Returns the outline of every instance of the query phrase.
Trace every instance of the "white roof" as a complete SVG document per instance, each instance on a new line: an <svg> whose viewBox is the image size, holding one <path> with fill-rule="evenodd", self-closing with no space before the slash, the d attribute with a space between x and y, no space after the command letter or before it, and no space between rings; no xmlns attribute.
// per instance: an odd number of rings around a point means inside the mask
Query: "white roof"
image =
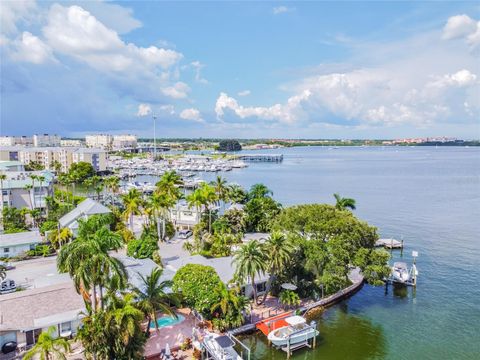
<svg viewBox="0 0 480 360"><path fill-rule="evenodd" d="M7 234L0 234L0 247L6 247L23 245L30 244L36 244L42 242L42 238L38 230L34 231L30 231L17 233Z"/></svg>
<svg viewBox="0 0 480 360"><path fill-rule="evenodd" d="M108 208L98 202L88 198L83 201L74 209L59 219L59 223L61 227L66 227L72 224L79 219L82 218L97 214L104 214L112 212Z"/></svg>
<svg viewBox="0 0 480 360"><path fill-rule="evenodd" d="M234 261L232 256L227 257L213 258L206 258L200 255L194 255L190 256L176 259L171 261L167 264L166 268L176 272L182 267L188 264L198 264L206 266L210 266L214 268L220 278L225 284L232 280L234 276L235 270L235 265L231 263ZM260 274L255 277L256 282L263 281L268 279L268 274Z"/></svg>
<svg viewBox="0 0 480 360"><path fill-rule="evenodd" d="M284 320L290 325L297 325L301 324L306 323L306 319L300 316L290 316L292 317L288 317Z"/></svg>

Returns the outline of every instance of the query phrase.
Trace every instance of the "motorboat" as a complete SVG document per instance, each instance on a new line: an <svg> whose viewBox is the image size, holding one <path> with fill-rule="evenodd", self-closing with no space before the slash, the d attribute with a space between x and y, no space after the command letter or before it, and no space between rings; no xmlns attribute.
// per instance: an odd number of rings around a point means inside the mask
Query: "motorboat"
<svg viewBox="0 0 480 360"><path fill-rule="evenodd" d="M410 271L409 271L406 263L402 262L395 262L392 268L392 272L391 277L393 282L399 284L409 284L411 281L411 275Z"/></svg>
<svg viewBox="0 0 480 360"><path fill-rule="evenodd" d="M314 326L307 324L306 319L301 316L292 316L285 318L287 325L279 328L272 331L268 334L268 340L274 345L278 347L282 347L288 345L288 344L292 345L307 341L308 340L317 336L319 332Z"/></svg>
<svg viewBox="0 0 480 360"><path fill-rule="evenodd" d="M242 358L234 349L235 342L227 335L220 335L213 333L209 333L204 337L203 344L202 342L204 348L213 359L218 360L241 360Z"/></svg>

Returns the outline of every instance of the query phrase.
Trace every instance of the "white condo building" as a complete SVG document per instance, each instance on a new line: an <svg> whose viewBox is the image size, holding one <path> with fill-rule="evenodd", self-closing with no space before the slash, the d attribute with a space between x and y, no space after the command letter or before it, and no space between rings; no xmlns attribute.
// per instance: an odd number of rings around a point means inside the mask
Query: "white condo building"
<svg viewBox="0 0 480 360"><path fill-rule="evenodd" d="M38 147L52 147L61 146L61 137L57 135L41 134L36 134L34 135L33 136L33 146Z"/></svg>

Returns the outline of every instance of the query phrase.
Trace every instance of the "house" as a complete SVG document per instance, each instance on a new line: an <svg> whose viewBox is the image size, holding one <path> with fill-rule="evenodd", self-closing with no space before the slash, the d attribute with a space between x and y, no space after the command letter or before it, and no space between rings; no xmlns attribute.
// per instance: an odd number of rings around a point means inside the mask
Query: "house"
<svg viewBox="0 0 480 360"><path fill-rule="evenodd" d="M78 219L86 219L90 216L98 214L106 214L111 213L111 210L100 203L92 199L88 198L83 201L79 203L77 207L59 219L59 224L60 228L68 228L75 234L78 228Z"/></svg>
<svg viewBox="0 0 480 360"><path fill-rule="evenodd" d="M207 258L200 255L194 255L176 259L168 262L165 268L175 273L184 266L188 264L196 264L213 267L222 281L227 285L234 279L235 268L233 264L233 256L217 258ZM269 276L268 274L259 274L255 279L256 290L258 295L262 295L266 290L266 286ZM253 297L253 289L250 281L245 282L247 283L241 285L241 291L244 296L249 297Z"/></svg>
<svg viewBox="0 0 480 360"><path fill-rule="evenodd" d="M37 229L37 231L30 231L17 233L7 234L0 234L0 257L8 258L17 256L21 255L30 250L34 249L36 245L40 244L42 242L42 238L40 234Z"/></svg>
<svg viewBox="0 0 480 360"><path fill-rule="evenodd" d="M10 341L16 341L19 348L25 349L34 345L42 331L46 331L53 325L56 329L56 336L68 337L74 336L81 322L82 314L85 310L83 298L77 293L72 282L70 282L16 292L0 296L0 348L6 343Z"/></svg>
<svg viewBox="0 0 480 360"><path fill-rule="evenodd" d="M201 217L201 212L195 207L189 207L185 201L179 201L174 208L170 209L170 218L176 228L180 230L190 230L200 221Z"/></svg>

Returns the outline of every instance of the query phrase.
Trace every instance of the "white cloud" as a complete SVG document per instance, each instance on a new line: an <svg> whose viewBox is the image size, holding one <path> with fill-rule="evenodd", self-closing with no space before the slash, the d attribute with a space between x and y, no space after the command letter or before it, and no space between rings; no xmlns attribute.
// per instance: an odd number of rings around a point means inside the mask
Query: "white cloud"
<svg viewBox="0 0 480 360"><path fill-rule="evenodd" d="M251 94L251 91L249 90L244 90L239 92L238 91L237 95L243 97L243 96L247 96Z"/></svg>
<svg viewBox="0 0 480 360"><path fill-rule="evenodd" d="M190 88L186 83L182 82L178 82L171 86L167 87L163 89L162 88L162 93L165 95L174 99L183 99L187 97L190 90Z"/></svg>
<svg viewBox="0 0 480 360"><path fill-rule="evenodd" d="M198 122L203 122L203 120L202 118L199 110L194 108L187 108L189 109L184 109L180 114L180 118L187 120Z"/></svg>
<svg viewBox="0 0 480 360"><path fill-rule="evenodd" d="M152 113L151 105L142 103L143 104L139 104L137 114L136 112L136 116L141 117L147 116Z"/></svg>
<svg viewBox="0 0 480 360"><path fill-rule="evenodd" d="M17 22L23 21L27 21L32 19L34 11L37 8L35 0L24 0L22 1L0 1L0 16L1 32L8 34L16 33L18 31L17 26Z"/></svg>
<svg viewBox="0 0 480 360"><path fill-rule="evenodd" d="M127 7L104 1L86 1L82 3L82 7L93 15L106 26L120 34L124 34L141 27L142 23L138 19L134 18L132 9Z"/></svg>
<svg viewBox="0 0 480 360"><path fill-rule="evenodd" d="M12 43L13 51L11 55L13 59L20 61L29 62L36 64L40 64L44 63L48 61L56 61L53 55L50 47L37 37L33 35L29 32L23 32L21 39L16 40Z"/></svg>
<svg viewBox="0 0 480 360"><path fill-rule="evenodd" d="M276 15L280 14L294 11L295 9L291 7L284 6L282 5L283 6L273 7L272 11L274 15Z"/></svg>
<svg viewBox="0 0 480 360"><path fill-rule="evenodd" d="M152 72L157 67L166 69L173 65L182 58L182 54L172 50L167 50L151 46L147 48L139 47L132 43L125 44L115 31L105 26L87 11L78 6L71 6L67 8L55 3L50 10L48 23L43 29L44 34L52 48L56 51L76 58L81 61L85 62L97 70L108 72L134 71L144 73Z"/></svg>
<svg viewBox="0 0 480 360"><path fill-rule="evenodd" d="M208 84L208 82L206 79L201 76L201 70L206 66L198 61L195 61L190 64L194 69L195 71L195 81L196 81L203 84Z"/></svg>
<svg viewBox="0 0 480 360"><path fill-rule="evenodd" d="M477 48L480 44L480 21L476 21L467 15L463 14L450 17L444 27L442 37L447 40L456 39L464 39L470 46L473 49Z"/></svg>
<svg viewBox="0 0 480 360"><path fill-rule="evenodd" d="M175 109L173 105L169 104L170 105L163 105L159 108L161 112L168 113L170 115L174 115L175 113Z"/></svg>

